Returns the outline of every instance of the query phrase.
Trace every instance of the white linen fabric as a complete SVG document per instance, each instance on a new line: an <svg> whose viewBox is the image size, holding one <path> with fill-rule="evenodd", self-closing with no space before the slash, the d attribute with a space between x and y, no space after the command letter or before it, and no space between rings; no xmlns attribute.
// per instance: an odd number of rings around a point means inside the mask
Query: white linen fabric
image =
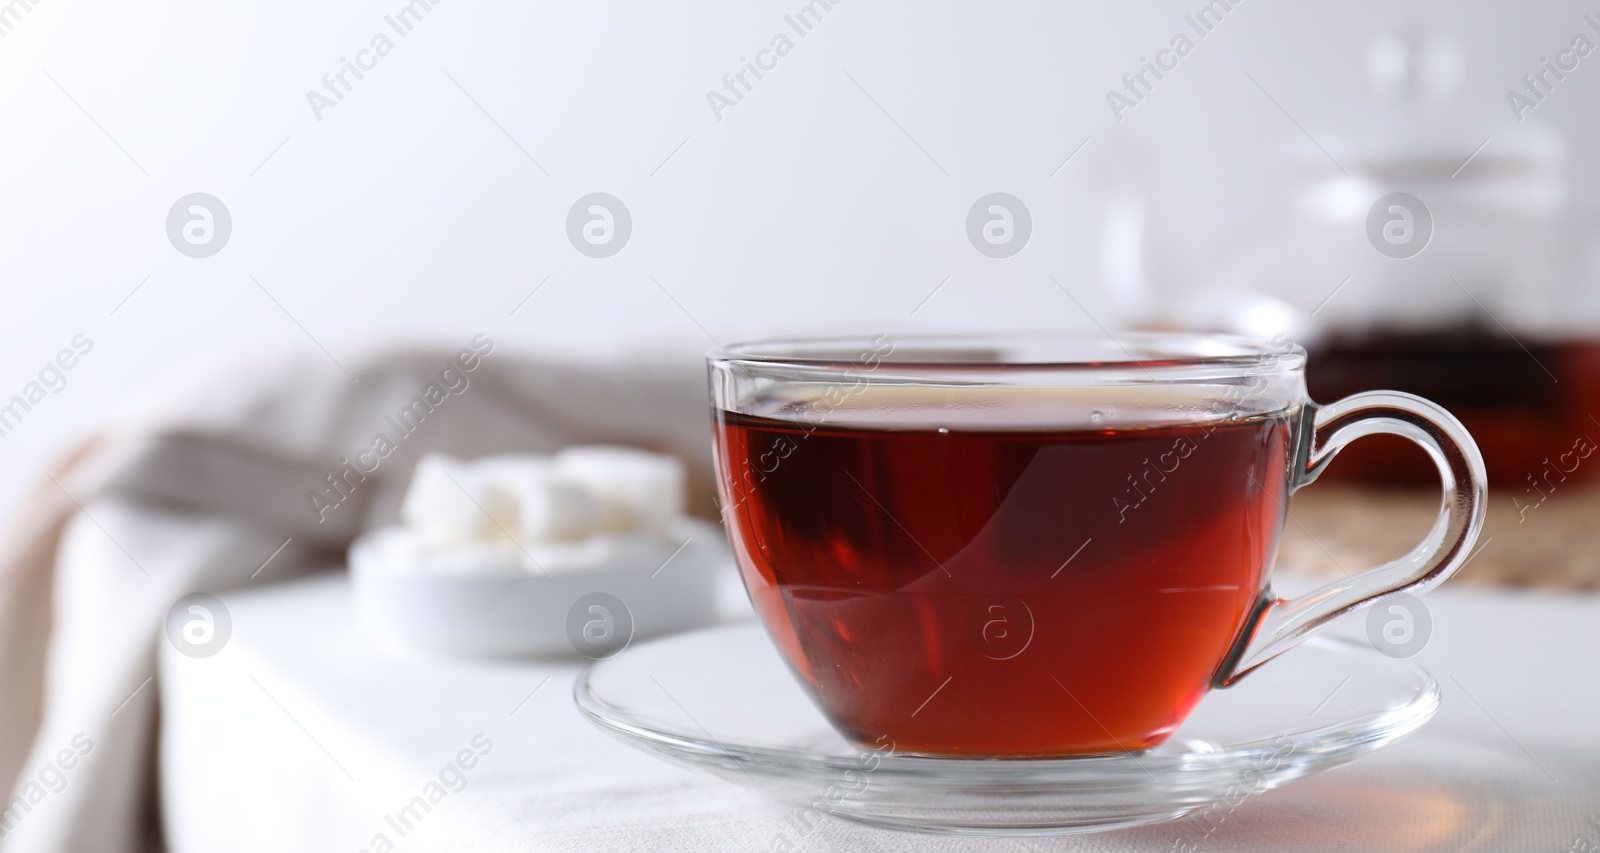
<svg viewBox="0 0 1600 853"><path fill-rule="evenodd" d="M1600 849L1600 748L1588 710L1600 702L1600 684L1570 652L1600 645L1600 598L1448 587L1426 597L1433 619L1433 639L1416 659L1443 684L1443 708L1421 732L1351 764L1270 792L1242 794L1172 823L1087 837L963 839L881 830L769 799L759 792L669 765L606 736L578 713L570 693L579 662L561 659L490 663L445 661L385 650L363 639L351 620L348 581L332 574L220 596L234 617L234 635L220 655L195 661L165 646L161 663L163 696L162 783L173 853L377 850L379 834L402 850L541 851L1079 851L1087 853L1263 853L1267 851L1445 853L1467 850L1530 853ZM1330 719L1351 709L1338 692L1328 697L1285 697L1283 706L1296 722L1312 702ZM426 808L412 803L443 777L444 794ZM447 771L481 734L469 767ZM1365 636L1360 622L1343 629L1348 637ZM1295 666L1294 651L1271 665Z"/></svg>
<svg viewBox="0 0 1600 853"><path fill-rule="evenodd" d="M14 791L0 816L0 850L123 852L161 848L154 756L160 685L154 684L156 652L169 610L183 595L271 583L339 564L352 537L367 527L392 521L418 454L433 450L468 456L510 451L547 452L575 442L631 444L678 454L690 464L692 511L713 517L704 363L693 349L620 353L605 358L514 355L481 334L459 349L376 352L344 367L319 354L269 356L229 365L126 414L55 463L16 516L0 552L0 776ZM211 777L206 783L226 792L231 780Z"/></svg>

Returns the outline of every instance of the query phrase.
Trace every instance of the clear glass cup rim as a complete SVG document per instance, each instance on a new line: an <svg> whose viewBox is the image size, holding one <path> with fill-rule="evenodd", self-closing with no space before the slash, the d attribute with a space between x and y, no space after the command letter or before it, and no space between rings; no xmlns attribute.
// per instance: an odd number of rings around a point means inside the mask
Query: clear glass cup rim
<svg viewBox="0 0 1600 853"><path fill-rule="evenodd" d="M792 367L823 371L861 371L864 360L891 367L895 373L939 372L1138 371L1150 374L1200 368L1210 373L1219 369L1233 375L1282 374L1303 369L1307 358L1304 348L1283 336L1271 339L1216 333L1142 331L1138 332L1045 332L954 334L919 333L758 339L714 347L706 353L710 364L722 366L743 366L754 369Z"/></svg>

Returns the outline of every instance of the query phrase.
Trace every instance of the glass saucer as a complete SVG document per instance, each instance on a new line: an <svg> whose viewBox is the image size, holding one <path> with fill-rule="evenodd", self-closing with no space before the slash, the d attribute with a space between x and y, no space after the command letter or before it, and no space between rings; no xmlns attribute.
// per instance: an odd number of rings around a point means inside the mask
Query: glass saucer
<svg viewBox="0 0 1600 853"><path fill-rule="evenodd" d="M704 629L637 645L584 669L573 688L577 706L594 724L624 742L673 763L837 816L898 829L963 835L1050 835L1083 833L1163 822L1215 804L1228 803L1340 765L1418 730L1438 709L1439 686L1425 670L1353 643L1317 638L1240 681L1235 687L1211 692L1172 738L1154 750L1120 755L1050 759L976 759L921 756L863 749L838 736L798 683L759 624Z"/></svg>

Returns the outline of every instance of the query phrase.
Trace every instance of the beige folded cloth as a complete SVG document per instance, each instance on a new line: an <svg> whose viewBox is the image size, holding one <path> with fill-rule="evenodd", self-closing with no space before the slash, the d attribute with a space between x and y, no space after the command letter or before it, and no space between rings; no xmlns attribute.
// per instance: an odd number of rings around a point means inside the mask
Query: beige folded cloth
<svg viewBox="0 0 1600 853"><path fill-rule="evenodd" d="M691 465L691 508L714 517L704 363L692 348L639 352L602 358L516 356L481 334L457 350L379 352L341 368L321 354L261 358L233 365L122 418L57 462L21 507L0 550L0 778L17 782L0 818L0 850L79 850L107 852L161 849L153 748L158 722L154 661L170 607L186 594L263 584L342 563L348 543L360 530L392 520L418 454L435 449L468 456L507 451L546 452L571 443L626 443L677 453Z"/></svg>

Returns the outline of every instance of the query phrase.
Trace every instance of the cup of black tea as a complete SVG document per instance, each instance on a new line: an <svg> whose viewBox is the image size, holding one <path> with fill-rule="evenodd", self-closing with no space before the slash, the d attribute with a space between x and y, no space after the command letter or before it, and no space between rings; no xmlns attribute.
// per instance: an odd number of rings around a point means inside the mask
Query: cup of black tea
<svg viewBox="0 0 1600 853"><path fill-rule="evenodd" d="M1472 439L1451 414L1424 399L1396 392L1363 393L1320 407L1306 397L1304 350L1291 342L1208 335L1132 333L1114 336L879 337L756 342L712 351L709 363L721 512L751 600L780 652L835 728L859 745L893 742L900 753L952 757L1057 757L1132 752L1160 745L1211 688L1225 687L1295 645L1392 593L1421 594L1450 576L1465 561L1485 519L1485 467ZM1444 484L1439 519L1424 542L1401 558L1290 600L1272 595L1270 578L1290 493L1314 480L1345 443L1382 432L1420 444L1436 464Z"/></svg>

